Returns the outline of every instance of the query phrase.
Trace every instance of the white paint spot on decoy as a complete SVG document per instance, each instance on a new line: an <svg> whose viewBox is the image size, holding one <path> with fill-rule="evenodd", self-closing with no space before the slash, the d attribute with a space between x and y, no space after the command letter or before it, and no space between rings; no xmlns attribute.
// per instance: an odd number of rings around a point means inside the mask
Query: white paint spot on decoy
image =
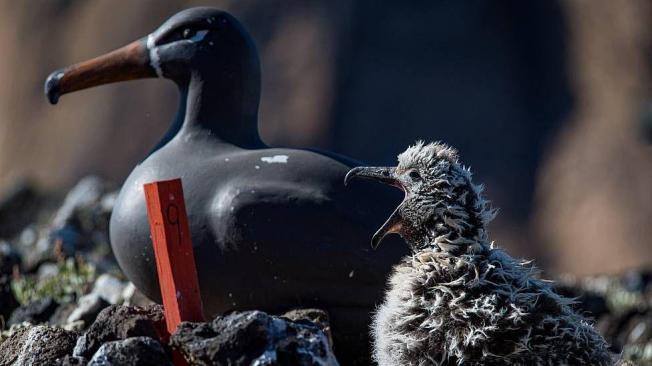
<svg viewBox="0 0 652 366"><path fill-rule="evenodd" d="M229 158L225 158L224 160L225 162L229 162L231 160Z"/></svg>
<svg viewBox="0 0 652 366"><path fill-rule="evenodd" d="M289 157L286 155L275 155L271 157L261 157L261 161L271 164L274 163L287 163Z"/></svg>
<svg viewBox="0 0 652 366"><path fill-rule="evenodd" d="M355 274L353 269L348 275L349 278L353 278L354 274Z"/></svg>
<svg viewBox="0 0 652 366"><path fill-rule="evenodd" d="M255 164L255 169L260 169L260 166L256 165Z"/></svg>
<svg viewBox="0 0 652 366"><path fill-rule="evenodd" d="M146 44L149 52L150 60L150 64L155 71L158 77L163 77L163 73L162 69L160 65L160 57L157 50L155 46L155 42L154 38L151 33L147 38L147 42Z"/></svg>

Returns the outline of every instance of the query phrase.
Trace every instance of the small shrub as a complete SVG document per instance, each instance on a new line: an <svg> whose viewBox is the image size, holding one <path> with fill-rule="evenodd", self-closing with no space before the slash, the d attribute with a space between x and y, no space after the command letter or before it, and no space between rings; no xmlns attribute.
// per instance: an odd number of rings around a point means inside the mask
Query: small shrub
<svg viewBox="0 0 652 366"><path fill-rule="evenodd" d="M95 267L85 262L79 258L75 259L74 258L63 259L58 262L58 275L39 281L33 276L28 276L17 274L13 280L11 286L16 298L21 305L46 297L51 297L61 303L72 301L84 294L93 282L95 278Z"/></svg>

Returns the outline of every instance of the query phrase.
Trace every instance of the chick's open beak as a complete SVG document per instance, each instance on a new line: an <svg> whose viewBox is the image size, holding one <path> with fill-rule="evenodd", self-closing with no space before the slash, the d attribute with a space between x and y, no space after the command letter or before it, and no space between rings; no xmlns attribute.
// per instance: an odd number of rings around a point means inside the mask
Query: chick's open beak
<svg viewBox="0 0 652 366"><path fill-rule="evenodd" d="M353 178L360 178L373 180L387 184L404 190L403 186L397 176L395 167L357 167L350 170L347 174L344 181L346 186ZM391 233L395 233L400 234L402 226L402 220L400 214L400 205L390 216L387 220L378 230L373 236L371 243L372 247L376 249L385 236Z"/></svg>
<svg viewBox="0 0 652 366"><path fill-rule="evenodd" d="M347 185L352 179L357 178L362 178L367 179L374 180L397 187L402 188L398 179L395 174L396 168L394 167L357 167L350 170L345 177L344 184Z"/></svg>
<svg viewBox="0 0 652 366"><path fill-rule="evenodd" d="M50 104L56 104L60 96L67 93L109 83L157 76L155 70L151 67L148 49L145 40L138 40L126 46L106 54L56 71L50 74L45 83L44 90Z"/></svg>

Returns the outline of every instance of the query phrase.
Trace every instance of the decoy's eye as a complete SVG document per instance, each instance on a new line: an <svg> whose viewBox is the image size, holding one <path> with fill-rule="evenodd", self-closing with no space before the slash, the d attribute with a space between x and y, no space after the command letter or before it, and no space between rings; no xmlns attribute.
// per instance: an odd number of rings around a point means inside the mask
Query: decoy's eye
<svg viewBox="0 0 652 366"><path fill-rule="evenodd" d="M408 174L411 179L414 180L420 180L421 178L420 174L415 170L411 170Z"/></svg>
<svg viewBox="0 0 652 366"><path fill-rule="evenodd" d="M159 45L166 44L182 40L189 40L197 42L202 40L208 32L208 30L203 30L200 28L186 27L170 33L162 38L158 43Z"/></svg>
<svg viewBox="0 0 652 366"><path fill-rule="evenodd" d="M189 39L191 38L197 33L195 29L189 28L185 28L181 33L182 38L185 39Z"/></svg>

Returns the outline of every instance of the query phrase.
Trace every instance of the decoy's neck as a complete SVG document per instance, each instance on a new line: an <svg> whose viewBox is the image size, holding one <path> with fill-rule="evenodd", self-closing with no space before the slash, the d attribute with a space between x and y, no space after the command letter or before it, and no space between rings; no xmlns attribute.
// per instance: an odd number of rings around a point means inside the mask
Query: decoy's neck
<svg viewBox="0 0 652 366"><path fill-rule="evenodd" d="M178 135L189 137L188 141L192 141L192 136L206 136L206 132L213 139L243 148L257 148L265 147L258 134L257 117L260 87L256 77L227 78L225 77L220 80L212 80L204 78L201 74L195 74L186 82L178 83L180 91L180 107L177 115Z"/></svg>

